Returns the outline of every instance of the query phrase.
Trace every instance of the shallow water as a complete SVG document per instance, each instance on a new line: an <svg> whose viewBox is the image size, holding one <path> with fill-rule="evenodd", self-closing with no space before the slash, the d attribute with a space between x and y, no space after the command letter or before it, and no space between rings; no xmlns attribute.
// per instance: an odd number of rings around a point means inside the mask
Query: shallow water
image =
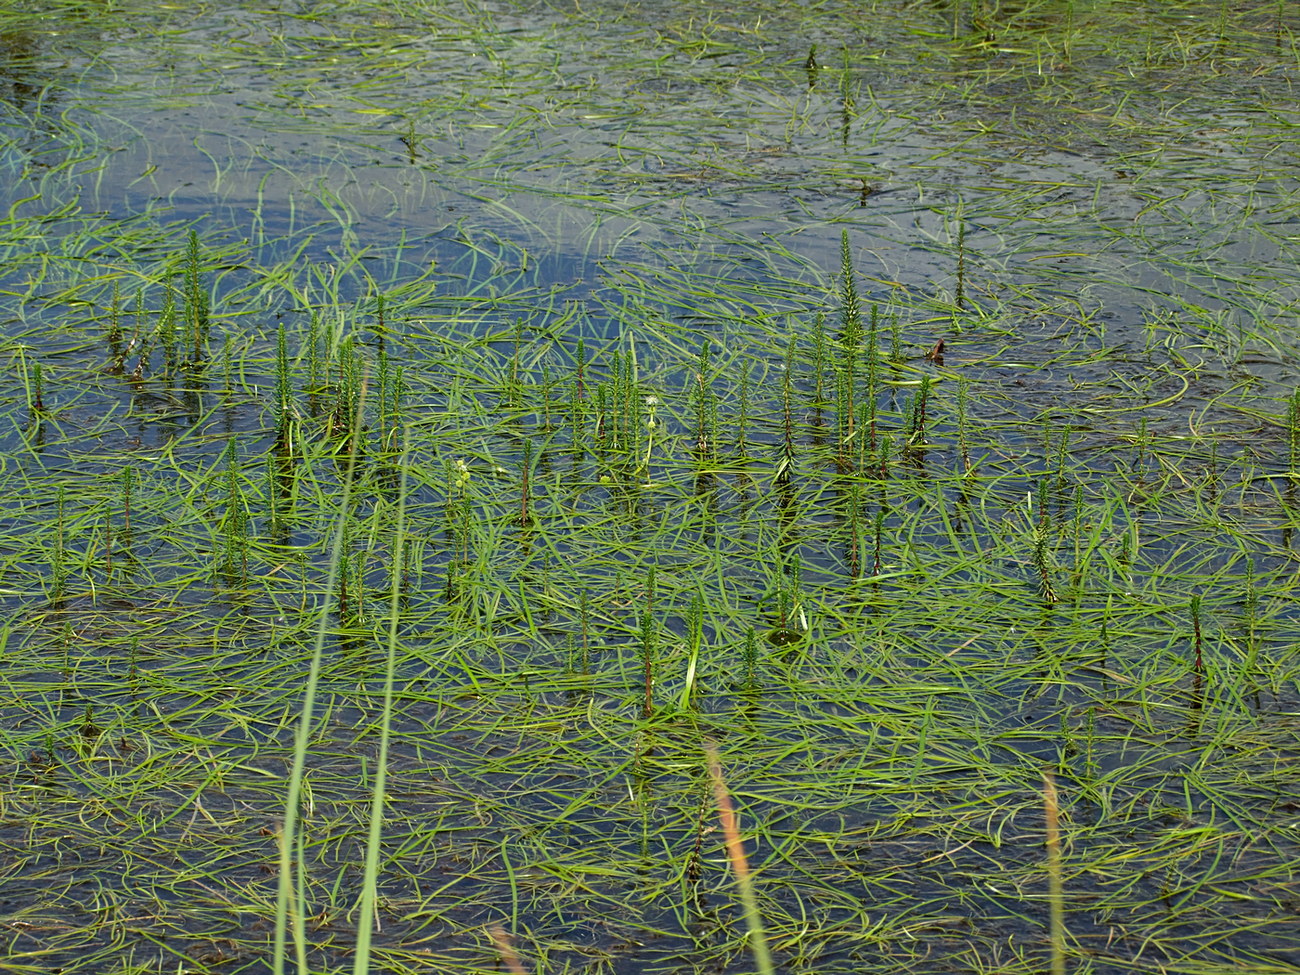
<svg viewBox="0 0 1300 975"><path fill-rule="evenodd" d="M1044 4L668 5L213 5L196 11L70 3L0 21L0 316L6 353L6 692L0 706L11 756L12 957L77 970L267 971L283 784L318 608L346 592L354 609L330 629L310 776L307 852L313 966L348 966L375 744L395 518L381 369L404 368L401 420L412 427L414 579L402 615L381 938L383 970L478 970L497 963L482 927L505 923L534 971L749 971L724 858L708 820L699 746L718 739L751 836L770 932L784 968L1035 971L1044 966L1041 765L1057 769L1072 817L1069 922L1081 971L1180 971L1295 961L1292 776L1296 759L1293 428L1298 260L1294 13L1282 6ZM836 458L835 365L816 366L816 316L833 344L842 329L841 235L846 230L862 306L880 311L876 409L893 457ZM331 391L311 389L313 337L337 352L354 335L370 371L350 587L325 587L343 456L327 432ZM628 424L643 429L652 394L664 432L615 458L592 427L570 429L579 338L590 359L589 400L635 355ZM160 323L167 287L183 293L191 228L212 313L199 365L168 365ZM305 445L285 462L274 449L277 327L284 325ZM658 626L657 720L640 717L642 611ZM700 685L680 708L695 592L706 594ZM448 513L452 463L469 461L469 514ZM935 382L926 436L909 429L923 376ZM520 478L528 456L535 527L520 529ZM749 376L748 463L732 454ZM797 443L792 479L780 473L785 429ZM35 363L44 368L44 412L30 409ZM755 632L759 677L746 678L745 632Z"/></svg>

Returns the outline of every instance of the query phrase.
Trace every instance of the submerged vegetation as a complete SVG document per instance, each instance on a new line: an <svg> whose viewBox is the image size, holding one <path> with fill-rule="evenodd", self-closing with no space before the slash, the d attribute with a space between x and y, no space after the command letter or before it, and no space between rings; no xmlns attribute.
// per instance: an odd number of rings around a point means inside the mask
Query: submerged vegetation
<svg viewBox="0 0 1300 975"><path fill-rule="evenodd" d="M183 14L153 5L67 0L0 14L0 303L6 371L0 712L6 768L0 795L5 970L81 972L1060 972L1277 973L1300 965L1300 654L1296 654L1300 428L1295 12L1282 3L933 2L707 5L360 3L203 6Z"/></svg>

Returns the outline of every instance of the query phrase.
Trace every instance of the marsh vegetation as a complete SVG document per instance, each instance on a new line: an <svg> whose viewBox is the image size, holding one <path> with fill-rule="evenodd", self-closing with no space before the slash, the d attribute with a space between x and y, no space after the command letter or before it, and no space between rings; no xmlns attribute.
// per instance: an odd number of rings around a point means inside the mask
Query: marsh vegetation
<svg viewBox="0 0 1300 975"><path fill-rule="evenodd" d="M0 13L0 355L4 355L2 737L0 969L18 972L904 972L1281 973L1300 965L1300 658L1297 648L1300 249L1296 15L1290 4L1191 2L526 3L157 4L54 0Z"/></svg>

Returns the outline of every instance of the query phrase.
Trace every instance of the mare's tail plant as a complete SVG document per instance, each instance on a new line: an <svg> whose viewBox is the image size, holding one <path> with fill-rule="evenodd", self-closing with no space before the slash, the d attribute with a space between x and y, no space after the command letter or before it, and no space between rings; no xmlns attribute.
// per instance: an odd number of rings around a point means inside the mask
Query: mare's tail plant
<svg viewBox="0 0 1300 975"><path fill-rule="evenodd" d="M123 517L122 539L125 546L129 551L131 546L132 534L131 510L134 490L135 474L134 466L128 464L123 469L121 475L121 498Z"/></svg>
<svg viewBox="0 0 1300 975"><path fill-rule="evenodd" d="M201 258L198 236L196 230L191 230L188 237L184 263L184 279L185 319L191 347L191 362L197 364L202 360L210 332L210 301L201 279Z"/></svg>
<svg viewBox="0 0 1300 975"><path fill-rule="evenodd" d="M742 676L742 686L748 690L753 689L757 684L757 671L759 660L758 644L755 629L751 626L747 631L741 650Z"/></svg>
<svg viewBox="0 0 1300 975"><path fill-rule="evenodd" d="M788 482L794 465L795 447L795 438L793 414L793 378L794 340L791 339L785 362L782 385L783 447L783 452L777 471L777 479L784 484Z"/></svg>
<svg viewBox="0 0 1300 975"><path fill-rule="evenodd" d="M223 553L220 572L228 582L246 583L248 563L248 510L240 479L237 439L232 435L227 443L225 454L226 510L222 525L223 541Z"/></svg>
<svg viewBox="0 0 1300 975"><path fill-rule="evenodd" d="M126 352L123 346L123 337L121 319L121 298L119 284L115 281L113 285L110 304L108 311L108 322L107 341L111 362L108 370L114 374L119 374L123 371Z"/></svg>
<svg viewBox="0 0 1300 975"><path fill-rule="evenodd" d="M713 379L710 363L710 340L706 337L701 345L696 371L697 447L701 461L712 461L715 457L715 440L716 412L713 402Z"/></svg>
<svg viewBox="0 0 1300 975"><path fill-rule="evenodd" d="M1202 624L1202 601L1200 595L1191 596L1190 611L1193 626L1194 652L1193 671L1198 677L1204 675Z"/></svg>
<svg viewBox="0 0 1300 975"><path fill-rule="evenodd" d="M292 454L294 440L293 429L293 388L288 355L286 334L284 324L280 323L277 333L276 366L275 388L277 437L275 446L282 454Z"/></svg>
<svg viewBox="0 0 1300 975"><path fill-rule="evenodd" d="M1040 518L1033 531L1033 561L1038 577L1040 594L1045 603L1053 604L1059 601L1059 597L1051 581L1051 567L1047 550L1050 523L1047 518Z"/></svg>
<svg viewBox="0 0 1300 975"><path fill-rule="evenodd" d="M647 719L652 718L654 713L653 689L655 677L655 658L657 647L657 639L651 610L647 609L642 612L640 623L640 649L643 666L644 688L643 717Z"/></svg>
<svg viewBox="0 0 1300 975"><path fill-rule="evenodd" d="M180 337L177 325L176 292L172 286L166 285L164 292L163 303L159 316L156 332L158 345L162 350L164 375L168 381L172 381L181 365L181 354L179 348Z"/></svg>
<svg viewBox="0 0 1300 975"><path fill-rule="evenodd" d="M856 362L859 355L863 329L860 302L856 286L848 230L843 230L841 244L841 327L839 347L840 363L838 380L839 390L839 432L837 454L838 466L842 471L849 467L846 450L855 433Z"/></svg>
<svg viewBox="0 0 1300 975"><path fill-rule="evenodd" d="M926 443L926 429L928 405L932 380L928 374L922 376L921 383L913 400L909 418L908 439L907 443L908 447L923 447Z"/></svg>
<svg viewBox="0 0 1300 975"><path fill-rule="evenodd" d="M68 574L66 530L66 499L64 486L59 484L56 494L56 534L51 576L52 581L51 606L55 609L61 609L65 600Z"/></svg>

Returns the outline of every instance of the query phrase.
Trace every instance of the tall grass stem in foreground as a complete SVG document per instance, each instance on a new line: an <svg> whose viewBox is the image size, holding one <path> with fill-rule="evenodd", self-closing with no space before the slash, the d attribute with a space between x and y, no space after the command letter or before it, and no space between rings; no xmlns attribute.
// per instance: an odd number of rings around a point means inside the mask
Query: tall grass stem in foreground
<svg viewBox="0 0 1300 975"><path fill-rule="evenodd" d="M300 975L307 975L310 971L306 957L305 908L303 901L305 884L305 850L299 834L299 816L307 758L331 609L330 602L338 587L340 573L343 569L344 548L356 466L356 451L350 451L341 489L338 518L331 541L327 576L309 668L303 691L300 721L296 732L280 839L280 874L277 894L272 966L273 975L283 975L285 968L285 952L291 933ZM352 419L354 437L358 435L362 422L363 386Z"/></svg>
<svg viewBox="0 0 1300 975"><path fill-rule="evenodd" d="M386 805L386 773L391 731L398 635L398 626L406 536L406 505L408 486L409 428L404 432L400 484L397 505L396 537L393 545L392 568L384 691L380 723L380 737L373 782L365 862L357 924L357 937L354 975L365 975L369 971L370 951L372 932L378 929L377 900L377 885L384 810Z"/></svg>
<svg viewBox="0 0 1300 975"><path fill-rule="evenodd" d="M1052 975L1065 975L1065 938L1061 852L1059 826L1059 806L1055 778L1050 769L1044 769L1044 802L1046 821L1047 867L1049 886L1050 927Z"/></svg>
<svg viewBox="0 0 1300 975"><path fill-rule="evenodd" d="M775 975L775 969L769 950L759 911L752 878L739 828L738 819L723 776L719 756L715 746L709 744L705 750L721 827L724 835L729 859L736 877L749 935L749 941L759 975Z"/></svg>

